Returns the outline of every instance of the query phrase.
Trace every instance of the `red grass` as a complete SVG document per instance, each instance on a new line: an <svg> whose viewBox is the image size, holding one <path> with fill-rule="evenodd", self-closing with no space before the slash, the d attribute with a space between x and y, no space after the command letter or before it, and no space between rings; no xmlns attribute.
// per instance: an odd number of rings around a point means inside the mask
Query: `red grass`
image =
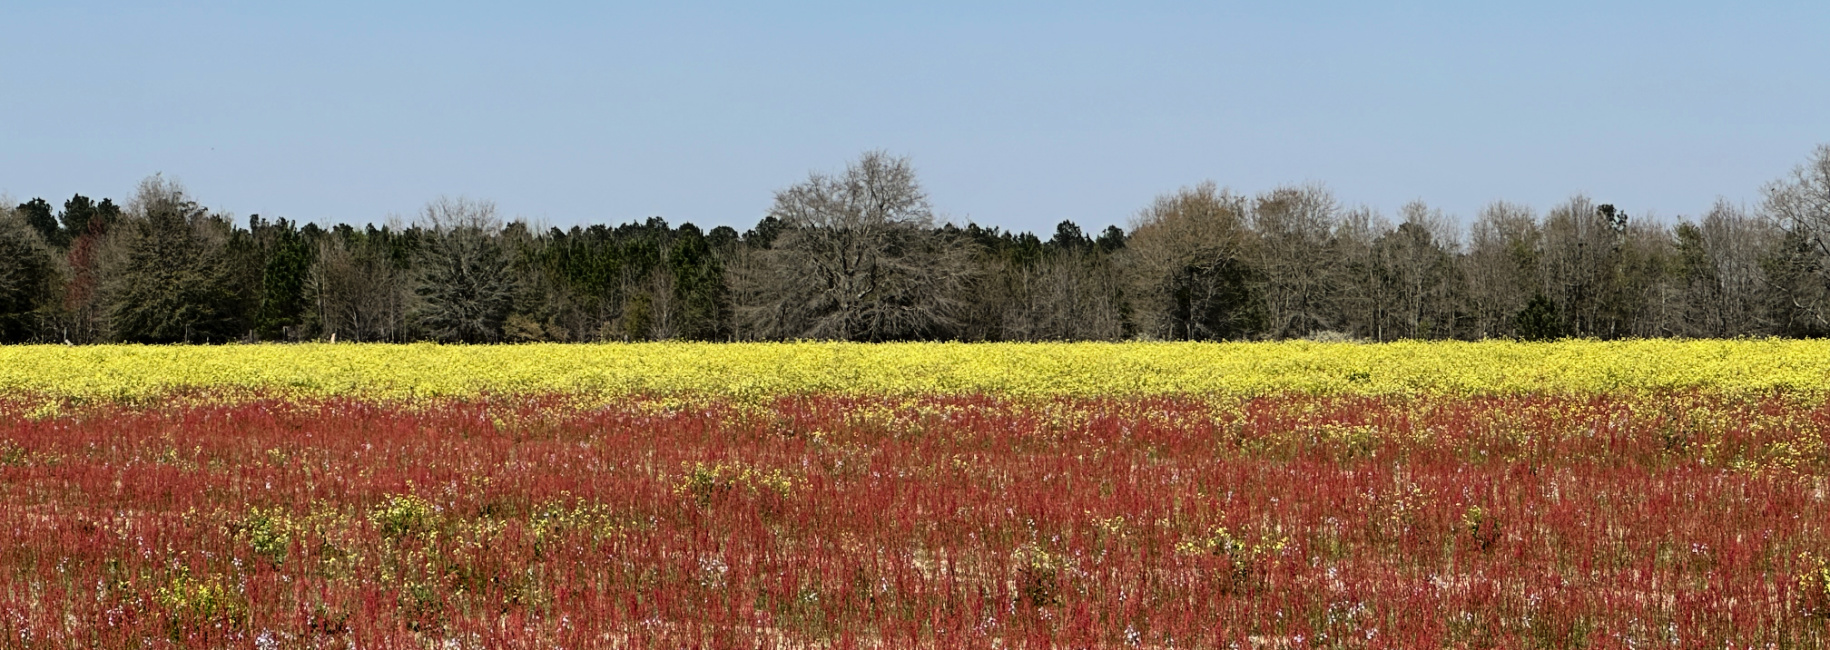
<svg viewBox="0 0 1830 650"><path fill-rule="evenodd" d="M1405 400L1268 398L1225 407L1174 399L1013 402L978 397L894 401L810 396L765 405L633 403L595 411L566 407L559 398L396 407L349 401L151 408L95 407L45 421L0 414L0 647L53 647L993 647L1724 647L1818 647L1830 640L1821 585L1802 580L1829 551L1825 476L1827 409L1816 404L1674 396L1659 398Z"/></svg>

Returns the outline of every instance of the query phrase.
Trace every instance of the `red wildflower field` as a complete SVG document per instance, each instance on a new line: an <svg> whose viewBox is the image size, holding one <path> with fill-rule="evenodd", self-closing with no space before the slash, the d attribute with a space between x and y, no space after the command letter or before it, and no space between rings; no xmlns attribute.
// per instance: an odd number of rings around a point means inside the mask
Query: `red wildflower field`
<svg viewBox="0 0 1830 650"><path fill-rule="evenodd" d="M1174 398L1066 399L793 397L760 403L652 399L584 409L556 396L393 405L355 400L253 400L235 404L95 405L32 418L19 403L0 413L0 645L31 648L964 647L1336 648L1819 647L1830 641L1825 433L1830 407L1791 399L1669 395L1626 397L1359 398L1277 397L1221 402Z"/></svg>

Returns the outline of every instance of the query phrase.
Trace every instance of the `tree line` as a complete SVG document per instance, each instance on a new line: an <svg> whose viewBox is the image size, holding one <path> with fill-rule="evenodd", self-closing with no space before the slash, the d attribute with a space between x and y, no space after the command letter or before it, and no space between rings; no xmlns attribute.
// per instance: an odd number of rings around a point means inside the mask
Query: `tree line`
<svg viewBox="0 0 1830 650"><path fill-rule="evenodd" d="M658 217L635 223L540 229L500 218L493 203L463 199L435 199L408 223L322 226L253 216L242 222L204 207L178 185L157 175L144 181L123 205L76 195L57 208L40 198L0 210L0 342L444 341L467 342L695 340L1002 341L1113 340L1418 339L1820 336L1830 333L1830 145L1764 190L1762 203L1750 210L1721 201L1700 217L1664 224L1579 195L1542 212L1503 201L1484 207L1467 227L1421 201L1405 205L1393 220L1369 209L1345 206L1319 185L1290 186L1248 196L1204 184L1162 195L1121 227L1090 233L1065 220L1047 235L938 222L909 160L870 151L834 174L817 173L777 193L765 217L748 231L670 224Z"/></svg>

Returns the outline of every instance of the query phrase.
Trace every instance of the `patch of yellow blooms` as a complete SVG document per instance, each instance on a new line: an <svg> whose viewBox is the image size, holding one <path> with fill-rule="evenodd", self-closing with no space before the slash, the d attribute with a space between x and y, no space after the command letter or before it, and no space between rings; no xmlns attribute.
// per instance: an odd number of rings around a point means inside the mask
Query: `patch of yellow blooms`
<svg viewBox="0 0 1830 650"><path fill-rule="evenodd" d="M348 344L185 346L0 346L0 396L78 400L147 400L178 393L226 398L252 394L406 399L556 393L591 397L698 395L754 398L813 393L900 395L987 393L1011 397L1179 395L1245 396L1284 393L1365 395L1571 393L1666 391L1823 393L1830 385L1830 342L1781 340L1638 340L1634 341L1330 343L1142 343L964 344L738 343L541 344L496 346Z"/></svg>

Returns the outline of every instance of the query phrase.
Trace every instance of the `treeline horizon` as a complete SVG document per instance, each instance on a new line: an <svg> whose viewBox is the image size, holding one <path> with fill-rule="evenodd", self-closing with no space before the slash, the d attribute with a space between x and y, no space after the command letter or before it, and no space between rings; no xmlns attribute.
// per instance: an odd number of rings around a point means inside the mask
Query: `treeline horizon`
<svg viewBox="0 0 1830 650"><path fill-rule="evenodd" d="M1420 201L1405 205L1393 221L1369 209L1345 207L1320 185L1287 186L1247 197L1206 183L1160 196L1123 227L1087 233L1069 220L1044 235L938 222L909 160L869 151L836 174L816 174L776 193L766 217L747 231L664 221L538 229L523 221L503 221L489 201L443 198L428 203L409 225L324 226L251 216L245 222L211 211L167 178L151 176L123 204L76 195L57 208L43 198L0 207L0 343L213 343L265 341L502 342L837 340L851 341L1314 340L1815 337L1830 334L1830 146L1822 146L1790 175L1767 185L1755 209L1719 202L1702 216L1664 225L1578 194L1540 214L1528 206L1496 201L1465 227Z"/></svg>

